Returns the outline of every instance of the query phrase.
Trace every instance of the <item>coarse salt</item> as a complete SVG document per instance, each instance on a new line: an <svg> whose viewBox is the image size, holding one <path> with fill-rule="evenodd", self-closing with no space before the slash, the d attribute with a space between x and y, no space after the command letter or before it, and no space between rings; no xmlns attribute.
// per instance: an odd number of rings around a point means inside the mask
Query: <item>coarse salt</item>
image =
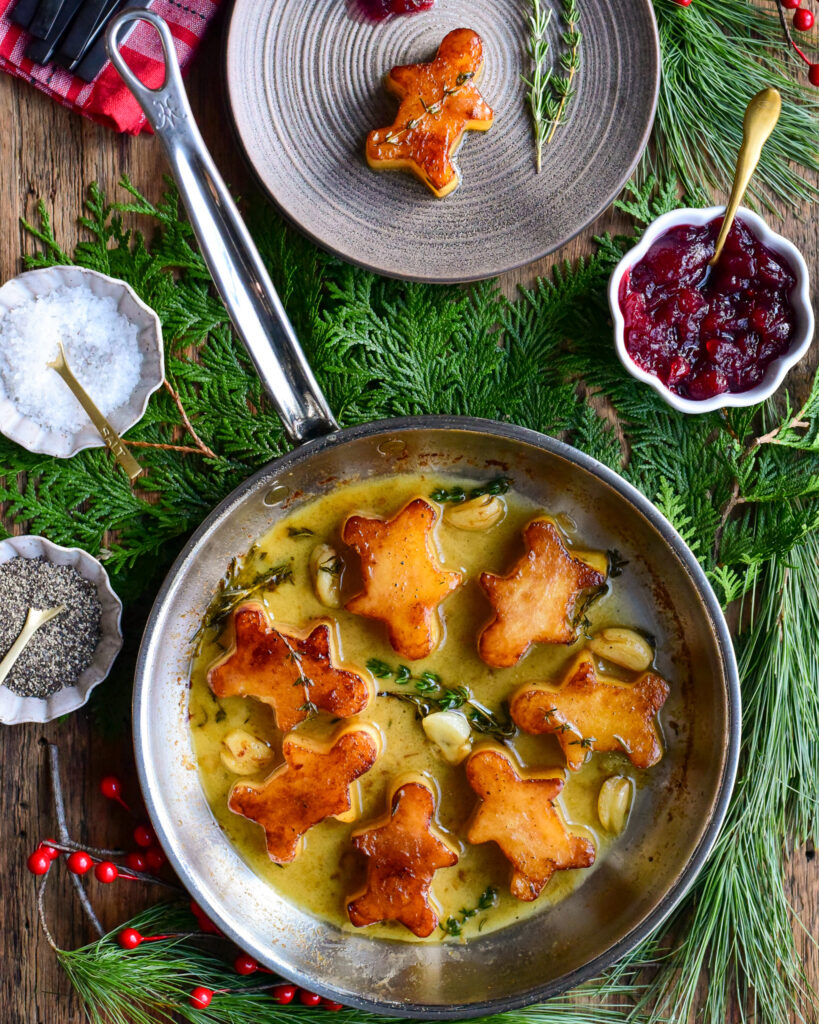
<svg viewBox="0 0 819 1024"><path fill-rule="evenodd" d="M70 436L92 423L61 377L47 365L58 357L58 341L62 339L68 366L105 417L127 402L139 384L142 360L138 342L138 328L119 312L112 296L98 296L85 285L60 287L15 306L0 317L0 389L22 414L46 429Z"/></svg>

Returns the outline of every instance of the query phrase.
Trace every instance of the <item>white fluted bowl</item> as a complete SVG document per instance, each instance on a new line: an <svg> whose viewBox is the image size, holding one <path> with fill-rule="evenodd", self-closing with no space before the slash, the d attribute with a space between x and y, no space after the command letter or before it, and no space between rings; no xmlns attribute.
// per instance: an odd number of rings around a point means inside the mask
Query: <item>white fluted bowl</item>
<svg viewBox="0 0 819 1024"><path fill-rule="evenodd" d="M608 298L614 326L615 344L618 357L627 371L638 380L646 383L659 393L668 404L680 411L688 414L709 412L726 407L745 407L757 404L768 398L778 389L787 373L808 351L814 332L814 316L811 302L808 269L803 256L791 241L771 229L760 216L744 207L739 208L737 214L764 244L786 259L796 275L796 283L790 297L796 316L796 328L791 346L769 364L760 383L747 391L727 392L702 400L689 399L674 393L657 377L637 365L628 353L625 342L625 324L619 302L620 285L624 275L642 259L656 240L668 230L681 225L702 226L725 213L724 206L705 208L683 208L663 215L649 225L637 246L628 251L615 268L609 281Z"/></svg>
<svg viewBox="0 0 819 1024"><path fill-rule="evenodd" d="M128 284L93 270L80 267L63 265L29 271L7 281L0 289L0 319L13 307L62 287L86 286L98 297L111 297L115 300L118 312L138 328L138 344L143 357L139 383L127 401L113 410L107 418L120 435L136 424L144 414L150 395L162 386L164 378L164 355L161 324L155 312L140 299ZM31 452L64 458L71 457L83 449L103 446L104 442L95 427L90 423L73 433L47 429L21 413L6 393L0 381L0 432Z"/></svg>
<svg viewBox="0 0 819 1024"><path fill-rule="evenodd" d="M17 557L30 558L42 558L57 565L70 565L82 576L94 584L101 607L100 638L91 662L72 686L64 688L46 698L22 697L5 686L0 686L0 724L16 724L27 722L45 723L82 707L87 701L93 688L106 678L122 646L123 640L120 626L122 603L112 589L106 570L98 560L82 549L63 547L39 536L27 535L8 538L0 542L0 564Z"/></svg>

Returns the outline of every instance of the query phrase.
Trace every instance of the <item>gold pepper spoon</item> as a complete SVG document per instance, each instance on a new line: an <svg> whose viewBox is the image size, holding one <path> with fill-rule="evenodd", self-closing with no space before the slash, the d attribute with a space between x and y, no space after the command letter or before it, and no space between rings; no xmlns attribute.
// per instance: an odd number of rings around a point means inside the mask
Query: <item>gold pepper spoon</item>
<svg viewBox="0 0 819 1024"><path fill-rule="evenodd" d="M722 225L716 244L714 255L709 262L709 266L714 266L718 261L736 214L737 209L760 159L762 148L772 132L779 118L781 110L781 95L775 88L766 88L755 95L750 101L746 109L743 124L743 141L738 155L731 194L726 209Z"/></svg>
<svg viewBox="0 0 819 1024"><path fill-rule="evenodd" d="M58 341L60 355L52 362L48 363L49 367L55 370L63 379L83 408L102 437L105 444L111 451L132 482L140 476L143 469L126 448L122 440L77 380L68 366L62 341Z"/></svg>
<svg viewBox="0 0 819 1024"><path fill-rule="evenodd" d="M36 609L32 607L28 608L27 616L22 629L19 635L0 662L0 686L2 686L14 665L33 635L39 628L65 610L65 606L61 605L47 609Z"/></svg>

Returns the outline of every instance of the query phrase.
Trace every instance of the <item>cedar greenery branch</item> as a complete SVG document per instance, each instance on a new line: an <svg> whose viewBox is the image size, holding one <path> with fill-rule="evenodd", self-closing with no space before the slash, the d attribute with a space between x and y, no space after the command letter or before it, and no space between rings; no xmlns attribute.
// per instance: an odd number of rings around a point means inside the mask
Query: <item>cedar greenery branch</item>
<svg viewBox="0 0 819 1024"><path fill-rule="evenodd" d="M567 262L511 302L490 282L465 289L389 281L325 257L283 226L265 206L251 211L250 226L332 406L345 424L432 411L511 420L563 438L622 473L662 509L701 560L724 605L744 597L748 627L739 640L745 700L744 767L725 832L694 893L677 912L671 941L655 936L585 993L598 1001L611 995L615 1006L567 1006L565 999L506 1016L509 1023L687 1019L703 964L720 965L708 988L705 1021L718 1024L734 999L764 1024L780 1022L794 1006L807 1016L812 999L802 973L783 881L784 849L815 835L819 738L815 667L803 638L816 635L819 617L814 581L819 560L819 383L803 399L694 417L678 415L649 388L635 387L612 351L605 287L610 271L633 238L600 237L595 254L571 267ZM101 552L131 609L184 536L248 473L286 449L282 431L216 297L172 188L153 206L126 183L128 202L113 205L92 188L84 222L90 237L77 247L72 259L127 280L158 311L164 325L169 376L198 435L217 457L145 448L146 477L133 491L102 449L83 452L70 460L45 460L0 437L0 463L6 472L0 491L10 518L58 541ZM114 949L110 938L60 957L96 1021L158 1020L134 1007L134 992L158 1006L173 1003L174 970L201 963L195 945L180 942L160 967L161 942L135 953ZM193 1021L280 1021L283 1011L252 994L218 996L208 1011L182 1010ZM677 182L648 179L619 205L635 222L635 231L679 203ZM130 437L168 444L183 426L178 407L169 394L158 392ZM30 266L69 262L42 210L35 232L44 248ZM123 213L144 214L155 233L150 244L124 227ZM116 688L129 695L126 679L101 686L100 714L108 713ZM616 413L618 430L601 410L603 401ZM644 979L643 968L655 960L661 968Z"/></svg>

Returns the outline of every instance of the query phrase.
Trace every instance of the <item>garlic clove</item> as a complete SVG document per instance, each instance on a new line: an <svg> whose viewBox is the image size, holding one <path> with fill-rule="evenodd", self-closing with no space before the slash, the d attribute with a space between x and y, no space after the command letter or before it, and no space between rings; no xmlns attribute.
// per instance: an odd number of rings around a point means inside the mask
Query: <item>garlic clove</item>
<svg viewBox="0 0 819 1024"><path fill-rule="evenodd" d="M624 829L627 822L633 799L633 784L629 778L620 775L607 778L603 783L599 791L597 808L599 820L604 829L614 835L619 835Z"/></svg>
<svg viewBox="0 0 819 1024"><path fill-rule="evenodd" d="M646 639L634 630L619 627L604 629L593 637L588 646L593 653L610 662L635 672L644 672L650 667L654 659L654 651Z"/></svg>
<svg viewBox="0 0 819 1024"><path fill-rule="evenodd" d="M447 505L444 512L444 519L446 523L461 530L474 532L486 530L502 521L506 513L506 507L504 503L499 497L491 495L482 495L461 503Z"/></svg>
<svg viewBox="0 0 819 1024"><path fill-rule="evenodd" d="M267 743L243 729L233 729L222 738L222 747L220 755L224 767L229 771L238 775L249 775L258 773L271 762L273 755Z"/></svg>
<svg viewBox="0 0 819 1024"><path fill-rule="evenodd" d="M452 764L458 764L470 753L472 741L471 727L465 716L454 710L433 712L422 719L422 727L427 737L438 749L445 760Z"/></svg>
<svg viewBox="0 0 819 1024"><path fill-rule="evenodd" d="M311 553L309 565L314 591L319 601L328 608L341 608L341 562L336 549L327 544L318 544Z"/></svg>

